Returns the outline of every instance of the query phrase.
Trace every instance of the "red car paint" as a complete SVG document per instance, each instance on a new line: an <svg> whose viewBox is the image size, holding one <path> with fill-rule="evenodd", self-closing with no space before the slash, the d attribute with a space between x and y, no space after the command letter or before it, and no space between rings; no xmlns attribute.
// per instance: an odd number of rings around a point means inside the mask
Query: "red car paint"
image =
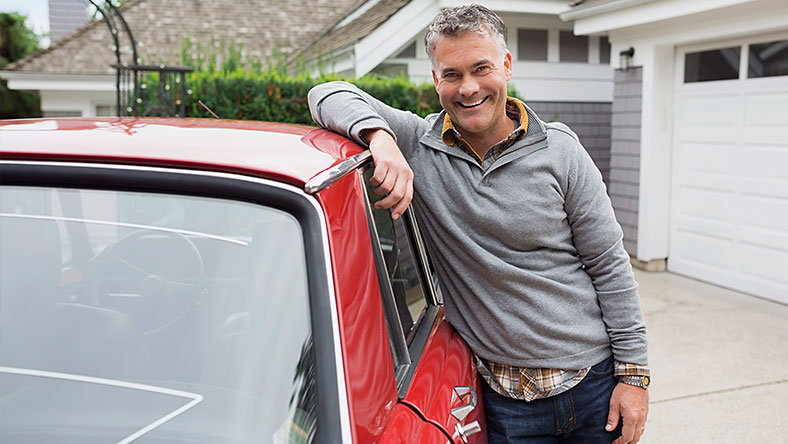
<svg viewBox="0 0 788 444"><path fill-rule="evenodd" d="M455 386L472 386L479 396L477 407L461 424L479 421L483 432L469 436L470 443L487 443L479 381L472 354L459 336L444 319L442 309L429 328L429 335L404 396L399 396L369 229L362 179L359 172L353 172L316 194L328 228L329 251L336 297L348 411L352 443L447 443L462 443L451 409L467 404L469 399L459 399ZM80 118L0 121L0 160L65 161L123 164L233 173L275 180L302 188L309 179L340 161L361 151L361 147L339 135L310 127L270 123L197 119L145 118Z"/></svg>

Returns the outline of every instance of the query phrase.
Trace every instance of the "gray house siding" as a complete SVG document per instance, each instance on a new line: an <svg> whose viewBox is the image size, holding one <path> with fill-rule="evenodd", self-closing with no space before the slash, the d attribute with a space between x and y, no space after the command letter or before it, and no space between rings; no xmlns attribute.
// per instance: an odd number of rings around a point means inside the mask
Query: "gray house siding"
<svg viewBox="0 0 788 444"><path fill-rule="evenodd" d="M616 69L614 79L614 100L612 105L610 175L608 185L610 197L618 220L624 232L624 247L631 256L636 256L637 250L639 187L640 157L641 139L642 68L635 68L625 71Z"/></svg>
<svg viewBox="0 0 788 444"><path fill-rule="evenodd" d="M88 22L87 2L72 0L49 0L50 40L54 42L71 33Z"/></svg>
<svg viewBox="0 0 788 444"><path fill-rule="evenodd" d="M611 152L611 114L612 104L608 102L534 102L528 101L528 106L532 109L546 122L559 121L569 126L578 136L580 140L600 170L606 183L609 183Z"/></svg>

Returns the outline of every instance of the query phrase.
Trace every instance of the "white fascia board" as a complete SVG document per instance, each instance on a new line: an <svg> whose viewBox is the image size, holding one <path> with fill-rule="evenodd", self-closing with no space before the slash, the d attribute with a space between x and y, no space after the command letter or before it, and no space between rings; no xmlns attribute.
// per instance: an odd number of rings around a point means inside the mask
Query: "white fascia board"
<svg viewBox="0 0 788 444"><path fill-rule="evenodd" d="M636 67L642 64L639 60L638 47L666 45L684 45L723 40L729 40L756 34L763 34L785 30L788 22L788 4L773 0L770 4L766 2L739 5L727 10L718 10L692 17L683 17L660 23L652 23L635 27L611 31L609 38L614 47L610 54L617 54L615 46L625 47L634 46L636 50L634 63Z"/></svg>
<svg viewBox="0 0 788 444"><path fill-rule="evenodd" d="M563 10L560 14L561 19L565 21L573 21L625 8L654 0L603 0L580 5L568 10Z"/></svg>
<svg viewBox="0 0 788 444"><path fill-rule="evenodd" d="M510 12L515 13L546 14L557 15L566 11L569 7L570 1L564 0L521 0L517 1L505 0L490 0L484 2L484 6L493 11L504 13ZM469 1L457 0L439 0L439 7L442 9L467 5Z"/></svg>
<svg viewBox="0 0 788 444"><path fill-rule="evenodd" d="M413 0L390 18L370 34L355 45L356 76L360 77L368 73L382 62L393 55L395 51L407 43L423 30L440 10L437 0Z"/></svg>
<svg viewBox="0 0 788 444"><path fill-rule="evenodd" d="M574 30L576 35L584 35L608 32L612 30L646 24L722 8L739 4L752 2L757 0L662 0L639 3L628 8L620 9L583 18L576 19Z"/></svg>
<svg viewBox="0 0 788 444"><path fill-rule="evenodd" d="M92 75L64 74L38 73L34 73L14 71L0 71L0 77L8 81L8 88L15 90L31 90L46 91L50 90L59 91L116 91L116 74Z"/></svg>

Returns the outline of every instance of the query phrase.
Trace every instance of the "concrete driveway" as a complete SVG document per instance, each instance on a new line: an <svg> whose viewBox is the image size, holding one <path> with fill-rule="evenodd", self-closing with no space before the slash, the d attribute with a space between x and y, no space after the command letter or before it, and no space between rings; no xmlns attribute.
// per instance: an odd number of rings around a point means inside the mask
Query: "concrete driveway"
<svg viewBox="0 0 788 444"><path fill-rule="evenodd" d="M650 363L653 381L650 391L650 412L642 444L670 443L717 444L788 443L788 306L771 302L669 273L652 273L636 270L648 330Z"/></svg>

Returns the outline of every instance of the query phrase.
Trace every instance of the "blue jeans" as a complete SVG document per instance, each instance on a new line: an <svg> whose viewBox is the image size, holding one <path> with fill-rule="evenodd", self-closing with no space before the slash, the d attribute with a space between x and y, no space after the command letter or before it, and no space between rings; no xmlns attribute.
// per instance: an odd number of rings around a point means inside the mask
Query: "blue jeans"
<svg viewBox="0 0 788 444"><path fill-rule="evenodd" d="M621 434L621 420L617 429L610 433L605 430L609 408L609 401L617 381L614 375L614 358L610 357L592 367L588 374L578 385L567 391L553 397L526 402L502 396L497 393L481 378L488 433L488 444L609 444Z"/></svg>

